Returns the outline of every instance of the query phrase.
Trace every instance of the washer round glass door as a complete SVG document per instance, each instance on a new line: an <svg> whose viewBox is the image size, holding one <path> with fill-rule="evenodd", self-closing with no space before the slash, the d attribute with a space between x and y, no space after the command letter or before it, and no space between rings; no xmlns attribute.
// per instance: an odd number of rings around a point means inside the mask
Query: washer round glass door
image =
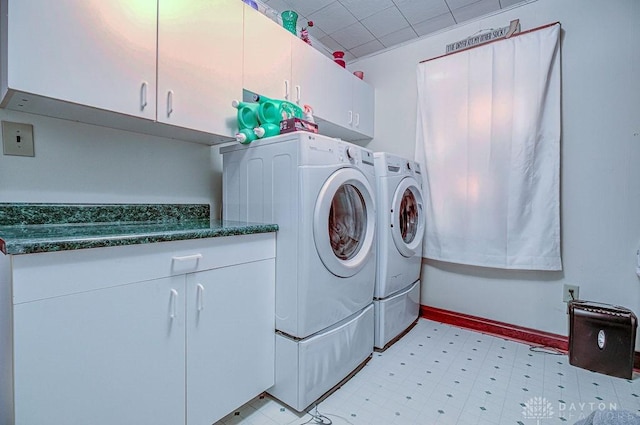
<svg viewBox="0 0 640 425"><path fill-rule="evenodd" d="M333 173L327 180L320 191L315 207L313 228L316 249L320 258L327 269L336 276L345 277L353 276L364 267L368 260L373 245L375 226L375 209L372 195L373 191L364 174L355 168L342 168Z"/></svg>
<svg viewBox="0 0 640 425"><path fill-rule="evenodd" d="M408 177L402 180L396 189L392 202L391 219L390 225L394 243L398 250L403 256L408 257L413 256L421 245L424 231L425 219L423 209L423 200L417 183L415 179Z"/></svg>

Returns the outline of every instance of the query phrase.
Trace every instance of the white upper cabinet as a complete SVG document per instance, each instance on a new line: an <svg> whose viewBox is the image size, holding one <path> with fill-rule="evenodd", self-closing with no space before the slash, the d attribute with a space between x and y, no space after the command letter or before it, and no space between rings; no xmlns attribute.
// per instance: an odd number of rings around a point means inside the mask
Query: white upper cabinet
<svg viewBox="0 0 640 425"><path fill-rule="evenodd" d="M160 0L159 4L158 53L158 97L157 120L164 123L220 135L232 137L236 131L235 112L230 102L242 95L242 49L243 3L237 0L204 1L200 0Z"/></svg>
<svg viewBox="0 0 640 425"><path fill-rule="evenodd" d="M301 40L294 38L292 42L292 76L294 83L292 88L293 94L293 101L301 105L308 104L313 107L314 116L332 122L338 122L343 114L342 110L351 104L351 89L350 74L343 68L321 53L316 49L311 47Z"/></svg>
<svg viewBox="0 0 640 425"><path fill-rule="evenodd" d="M302 106L308 104L313 108L314 116L319 122L319 133L354 141L373 138L374 93L373 88L356 77L316 49L310 46L264 15L246 6L244 24L244 47L243 88L257 94L279 99L285 99Z"/></svg>
<svg viewBox="0 0 640 425"><path fill-rule="evenodd" d="M319 120L321 133L350 140L371 139L374 130L362 125L373 121L373 94L354 89L353 76L319 51L305 43L272 20L239 0L0 0L0 27L3 31L0 41L0 107L199 143L213 144L232 140L237 129L236 112L231 105L232 100L243 98L243 89L265 96L311 106Z"/></svg>
<svg viewBox="0 0 640 425"><path fill-rule="evenodd" d="M60 1L38 0L2 0L3 23L7 32L2 43L7 43L3 56L3 71L2 90L3 98L8 90L60 100L144 118L155 119L156 51L157 0L70 0ZM4 100L16 109L31 110L29 102L38 103L35 99L18 95Z"/></svg>
<svg viewBox="0 0 640 425"><path fill-rule="evenodd" d="M272 20L250 7L246 5L244 19L244 47L243 51L244 63L242 70L243 78L243 88L254 93L277 99L283 99L290 98L291 90L291 43L293 39L292 34L285 30Z"/></svg>
<svg viewBox="0 0 640 425"><path fill-rule="evenodd" d="M367 83L352 75L350 76L352 83L352 115L351 128L365 136L372 138L374 134L375 95L374 88Z"/></svg>

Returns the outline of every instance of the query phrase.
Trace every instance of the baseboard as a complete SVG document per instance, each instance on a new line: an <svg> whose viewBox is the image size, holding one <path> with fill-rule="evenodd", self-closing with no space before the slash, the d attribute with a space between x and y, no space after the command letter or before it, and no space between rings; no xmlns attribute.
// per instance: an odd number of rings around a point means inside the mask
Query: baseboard
<svg viewBox="0 0 640 425"><path fill-rule="evenodd" d="M533 345L553 348L568 354L568 337L502 322L428 306L420 305L420 317L427 319L451 325L513 340ZM634 357L634 370L640 371L640 352L636 351Z"/></svg>
<svg viewBox="0 0 640 425"><path fill-rule="evenodd" d="M421 305L420 313L422 317L428 319L455 326L505 338L538 346L550 347L564 352L568 352L568 337L502 322L492 320L428 306Z"/></svg>

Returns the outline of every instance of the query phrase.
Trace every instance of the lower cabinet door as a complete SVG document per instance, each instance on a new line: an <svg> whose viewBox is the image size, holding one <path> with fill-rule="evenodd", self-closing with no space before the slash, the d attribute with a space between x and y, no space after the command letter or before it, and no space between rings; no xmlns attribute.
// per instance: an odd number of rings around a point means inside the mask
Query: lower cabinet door
<svg viewBox="0 0 640 425"><path fill-rule="evenodd" d="M275 302L275 259L267 259L249 263L194 273L187 275L187 316L186 321L187 343L187 425L209 425L236 409L274 384Z"/></svg>
<svg viewBox="0 0 640 425"><path fill-rule="evenodd" d="M70 425L138 425L142 424L169 425L183 424L185 408L184 385L185 380L184 275L47 299L14 305L14 349L15 425L59 424Z"/></svg>

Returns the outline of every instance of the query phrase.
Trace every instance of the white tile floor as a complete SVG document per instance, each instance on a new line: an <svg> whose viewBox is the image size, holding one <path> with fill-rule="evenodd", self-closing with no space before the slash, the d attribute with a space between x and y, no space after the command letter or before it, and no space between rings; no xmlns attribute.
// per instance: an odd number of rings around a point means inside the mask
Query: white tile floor
<svg viewBox="0 0 640 425"><path fill-rule="evenodd" d="M256 398L221 420L216 425L240 424L247 425L304 424L335 424L371 425L456 424L464 425L477 424L516 425L565 423L572 424L600 409L627 410L640 415L640 375L634 374L634 380L626 380L592 372L569 365L567 356L532 351L528 345L450 326L420 318L417 325L402 339L382 353L374 353L373 357L361 371L317 406L317 411L325 417L324 422L315 420L310 414L295 412L267 395Z"/></svg>

